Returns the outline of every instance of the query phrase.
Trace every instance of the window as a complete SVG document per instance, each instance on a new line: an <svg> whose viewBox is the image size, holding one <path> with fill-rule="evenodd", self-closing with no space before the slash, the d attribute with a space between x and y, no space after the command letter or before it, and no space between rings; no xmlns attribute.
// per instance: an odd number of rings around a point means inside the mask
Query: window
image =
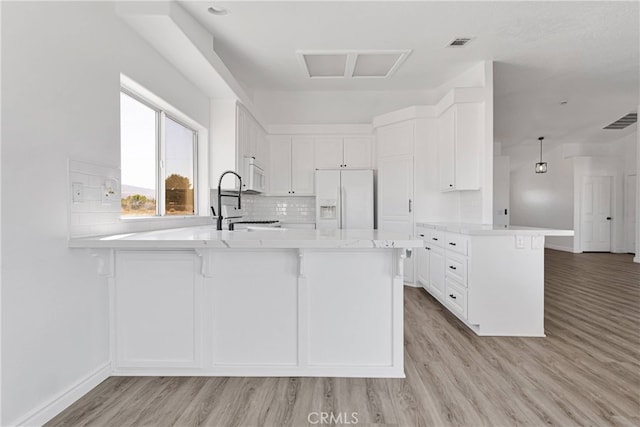
<svg viewBox="0 0 640 427"><path fill-rule="evenodd" d="M146 216L196 215L197 140L198 132L141 97L123 88L121 92L121 145L122 217Z"/></svg>

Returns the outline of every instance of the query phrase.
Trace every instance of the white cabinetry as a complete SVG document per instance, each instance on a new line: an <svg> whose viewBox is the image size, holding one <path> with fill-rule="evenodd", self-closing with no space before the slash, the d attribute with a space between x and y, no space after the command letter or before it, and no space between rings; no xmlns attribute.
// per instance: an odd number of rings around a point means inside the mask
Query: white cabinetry
<svg viewBox="0 0 640 427"><path fill-rule="evenodd" d="M314 155L314 143L313 138L306 136L293 136L291 150L291 189L293 195L304 196L310 196L314 195L315 185L314 187L315 178Z"/></svg>
<svg viewBox="0 0 640 427"><path fill-rule="evenodd" d="M378 229L385 231L401 233L407 235L413 235L413 166L414 122L403 122L402 123L386 126L377 129L378 159ZM405 282L414 282L413 273L413 258L408 258L405 262Z"/></svg>
<svg viewBox="0 0 640 427"><path fill-rule="evenodd" d="M424 240L424 249L419 250L419 254L416 260L416 270L418 283L440 301L444 301L445 283L445 258L444 249L442 243L442 239L441 234L417 225L416 229L420 238Z"/></svg>
<svg viewBox="0 0 640 427"><path fill-rule="evenodd" d="M453 105L440 115L438 119L438 166L440 187L441 191L470 190L478 190L480 186L481 142L484 137L484 130L482 125L483 103L462 103Z"/></svg>
<svg viewBox="0 0 640 427"><path fill-rule="evenodd" d="M419 225L415 227L420 238L424 240L426 255L418 258L417 273L418 280L422 287L429 292L460 318L467 319L467 253L468 239L464 236L451 233L446 233Z"/></svg>
<svg viewBox="0 0 640 427"><path fill-rule="evenodd" d="M445 286L445 261L443 249L435 245L427 246L429 253L429 291L438 299L442 300L444 296Z"/></svg>
<svg viewBox="0 0 640 427"><path fill-rule="evenodd" d="M545 229L536 234L529 230L518 230L510 231L498 228L486 231L487 226L472 226L470 231L465 231L460 226L446 227L424 223L416 223L417 234L424 242L425 250L419 249L417 259L417 279L421 286L479 335L514 336L544 336L544 237Z"/></svg>
<svg viewBox="0 0 640 427"><path fill-rule="evenodd" d="M269 135L270 150L269 177L269 194L273 195L298 196L312 196L314 192L314 179L315 175L314 156L314 141L312 137L304 136Z"/></svg>
<svg viewBox="0 0 640 427"><path fill-rule="evenodd" d="M371 138L367 137L350 137L331 136L327 137L315 137L315 168L320 169L351 168L359 168L366 169L371 168Z"/></svg>
<svg viewBox="0 0 640 427"><path fill-rule="evenodd" d="M246 108L234 100L211 100L210 141L209 157L210 165L210 184L212 188L216 187L220 176L224 171L233 170L242 175L244 174L244 157L254 157L256 161L262 168L266 168L267 159L266 134L260 125ZM235 180L229 175L229 180L225 182L231 186L235 185Z"/></svg>
<svg viewBox="0 0 640 427"><path fill-rule="evenodd" d="M115 369L130 368L195 368L201 366L201 330L202 326L201 303L203 296L203 286L198 259L191 252L149 252L119 251L116 258L117 271L113 296L115 319Z"/></svg>
<svg viewBox="0 0 640 427"><path fill-rule="evenodd" d="M237 131L236 129L239 158L239 162L244 157L254 157L257 164L264 168L266 160L264 145L266 144L265 139L265 133L260 125L242 104L238 104L237 111Z"/></svg>

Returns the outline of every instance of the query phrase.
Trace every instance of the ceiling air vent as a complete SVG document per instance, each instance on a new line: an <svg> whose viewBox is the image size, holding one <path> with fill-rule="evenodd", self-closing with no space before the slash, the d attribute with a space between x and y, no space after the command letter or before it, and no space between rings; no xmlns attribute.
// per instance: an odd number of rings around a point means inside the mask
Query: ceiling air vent
<svg viewBox="0 0 640 427"><path fill-rule="evenodd" d="M637 113L633 112L635 113L630 113L603 128L604 129L618 130L623 129L637 122Z"/></svg>
<svg viewBox="0 0 640 427"><path fill-rule="evenodd" d="M451 41L446 47L463 47L470 43L473 39L472 37L458 37Z"/></svg>
<svg viewBox="0 0 640 427"><path fill-rule="evenodd" d="M338 50L334 51L296 51L299 62L308 77L313 79L320 78L388 78L396 71L411 52L411 50Z"/></svg>

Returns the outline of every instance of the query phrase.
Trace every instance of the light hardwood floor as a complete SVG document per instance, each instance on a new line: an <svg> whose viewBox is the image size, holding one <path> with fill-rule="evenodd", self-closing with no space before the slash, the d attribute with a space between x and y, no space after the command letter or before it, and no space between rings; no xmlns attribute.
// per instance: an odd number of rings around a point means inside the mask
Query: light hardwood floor
<svg viewBox="0 0 640 427"><path fill-rule="evenodd" d="M546 338L507 338L477 337L422 289L405 288L405 379L285 378L111 377L51 421L48 426L197 426L307 426L309 412L331 412L336 416L357 412L358 425L431 426L543 426L640 426L640 265L632 263L632 256L613 254L572 254L548 250L545 259L545 318Z"/></svg>

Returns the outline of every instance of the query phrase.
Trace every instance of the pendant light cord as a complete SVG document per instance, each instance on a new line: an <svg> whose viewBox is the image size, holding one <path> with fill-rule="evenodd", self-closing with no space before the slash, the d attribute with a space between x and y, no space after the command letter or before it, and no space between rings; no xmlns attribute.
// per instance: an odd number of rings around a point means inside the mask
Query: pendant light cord
<svg viewBox="0 0 640 427"><path fill-rule="evenodd" d="M542 163L542 142L544 138L545 137L540 137L538 138L540 142L540 163Z"/></svg>

